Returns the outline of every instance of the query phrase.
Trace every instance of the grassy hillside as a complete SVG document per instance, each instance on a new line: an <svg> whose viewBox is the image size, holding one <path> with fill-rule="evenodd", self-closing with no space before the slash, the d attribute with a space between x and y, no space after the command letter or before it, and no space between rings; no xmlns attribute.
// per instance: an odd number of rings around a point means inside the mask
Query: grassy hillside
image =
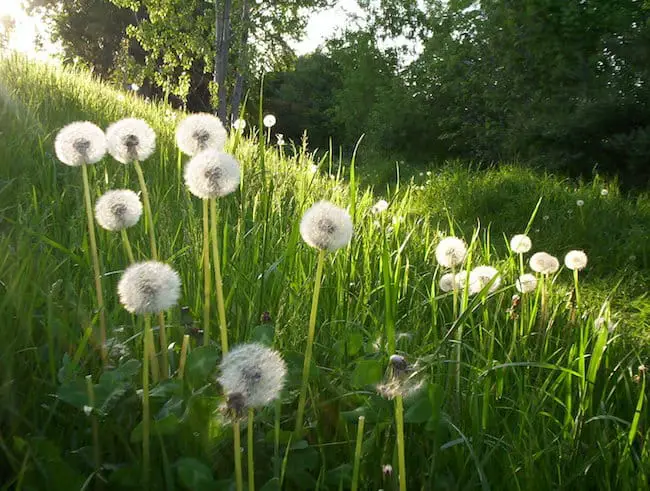
<svg viewBox="0 0 650 491"><path fill-rule="evenodd" d="M389 356L396 351L406 358L423 388L404 401L407 489L640 489L646 487L650 463L646 374L638 367L649 359L642 340L649 330L650 309L646 297L650 264L650 197L622 195L614 182L575 183L512 166L478 172L456 164L378 192L390 202L385 213L373 214L374 192L360 188L349 167L326 158L315 162L305 149L294 152L260 145L255 135L230 139L227 147L242 163L241 191L219 201L219 235L230 344L254 340L272 344L286 360L290 374L281 401L257 413L252 436L257 487L263 489L350 489L356 453L359 458L359 489L398 489L397 404L380 396L374 388L389 377ZM220 409L225 399L215 377L219 359L217 314L213 299L210 324L214 344L202 346L202 204L188 193L181 178L184 162L172 142L180 113L105 87L88 75L12 59L0 60L0 453L0 475L10 476L3 489L85 489L105 480L105 489L141 488L141 399L142 321L120 307L115 287L128 261L118 236L97 230L109 331L114 347L110 370L102 371L97 348L97 319L92 267L88 249L81 172L56 161L52 142L59 129L74 120L89 120L103 127L127 115L145 119L158 134L158 151L143 166L152 202L160 258L181 273L181 305L167 315L171 377L156 384L151 391L153 424L151 489L233 489L233 425ZM349 209L356 230L350 246L326 257L318 312L314 361L311 366L304 434L293 433L318 254L301 241L298 224L305 210L322 198ZM561 259L570 248L586 250L590 264L581 277L581 305L571 301L573 278L563 267L548 284L548 301L543 309L541 287L512 304L519 259L507 249L507 238L530 228L534 251L547 250ZM467 268L480 264L497 266L504 281L495 293L447 295L437 287L442 271L433 254L440 238L451 233L465 238L472 252ZM108 158L89 168L93 198L116 186L139 190L134 169ZM150 257L149 241L142 224L128 232L138 260ZM182 338L188 332L192 340L183 378L178 377ZM250 450L245 422L241 425L244 462ZM97 398L92 404L87 394L88 374ZM365 417L364 431L358 433L359 415Z"/></svg>

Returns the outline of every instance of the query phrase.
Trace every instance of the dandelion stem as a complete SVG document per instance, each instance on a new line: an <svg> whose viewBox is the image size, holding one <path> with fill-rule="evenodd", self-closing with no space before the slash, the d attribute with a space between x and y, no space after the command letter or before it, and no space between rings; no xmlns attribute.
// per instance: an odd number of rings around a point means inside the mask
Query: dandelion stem
<svg viewBox="0 0 650 491"><path fill-rule="evenodd" d="M145 347L149 350L145 353L149 359L151 370L151 374L152 380L154 384L158 383L159 379L159 375L160 371L157 357L155 352L155 348L153 332L151 328L144 330L144 336L148 338Z"/></svg>
<svg viewBox="0 0 650 491"><path fill-rule="evenodd" d="M254 447L253 449L254 439L253 429L254 423L254 409L249 407L248 412L248 424L247 439L248 461L248 490L255 491L254 463Z"/></svg>
<svg viewBox="0 0 650 491"><path fill-rule="evenodd" d="M178 377L181 381L183 379L186 360L187 356L189 341L189 334L184 334L179 364Z"/></svg>
<svg viewBox="0 0 650 491"><path fill-rule="evenodd" d="M575 305L576 309L579 308L580 304L579 281L579 272L577 268L573 271L575 290Z"/></svg>
<svg viewBox="0 0 650 491"><path fill-rule="evenodd" d="M308 338L304 361L302 376L302 380L300 392L295 430L297 434L301 434L303 427L303 421L309 375L315 332L315 327L317 315L317 309L320 291L326 252L325 250L321 250L319 254L310 316L308 331Z"/></svg>
<svg viewBox="0 0 650 491"><path fill-rule="evenodd" d="M279 458L280 436L281 403L282 404L280 397L275 401L274 430L274 476L279 477L280 462Z"/></svg>
<svg viewBox="0 0 650 491"><path fill-rule="evenodd" d="M99 430L97 418L95 411L95 400L94 389L92 381L92 376L88 375L86 378L86 385L89 404L88 404L91 409L91 420L93 444L93 455L96 472L101 468L101 458L99 434Z"/></svg>
<svg viewBox="0 0 650 491"><path fill-rule="evenodd" d="M149 490L150 447L150 419L149 396L149 354L153 349L151 342L151 319L150 315L145 315L145 326L144 344L143 367L143 394L142 398L143 414L142 419L143 439L142 443L143 467L143 474L142 479L144 490Z"/></svg>
<svg viewBox="0 0 650 491"><path fill-rule="evenodd" d="M217 222L216 199L210 199L211 228L212 236L213 261L215 280L215 287L217 295L217 301L222 351L222 356L228 353L228 341L227 330L222 278L221 274L220 259L217 236ZM209 330L204 331L204 344L207 345L209 341Z"/></svg>
<svg viewBox="0 0 650 491"><path fill-rule="evenodd" d="M153 223L153 216L148 191L141 166L138 161L134 161L134 165L138 178L142 194L145 216L146 229L147 229L149 235L151 247L152 260L158 260L158 254Z"/></svg>
<svg viewBox="0 0 650 491"><path fill-rule="evenodd" d="M94 271L96 296L97 298L97 305L99 312L101 357L104 367L107 361L106 334L106 321L103 298L103 292L101 280L101 273L95 233L95 228L87 166L85 164L81 166L83 179L85 204L87 216L87 221L91 255Z"/></svg>
<svg viewBox="0 0 650 491"><path fill-rule="evenodd" d="M357 491L358 485L360 466L361 453L362 447L365 418L363 415L358 418L358 427L356 443L355 452L353 472L351 491Z"/></svg>
<svg viewBox="0 0 650 491"><path fill-rule="evenodd" d="M128 235L125 229L123 229L119 232L121 232L121 236L124 248L128 259L130 264L136 263L135 262L135 260L133 252Z"/></svg>
<svg viewBox="0 0 650 491"><path fill-rule="evenodd" d="M399 487L400 491L406 491L406 477L405 454L404 427L403 420L403 400L401 395L397 395L395 398L395 414L397 438L398 459Z"/></svg>
<svg viewBox="0 0 650 491"><path fill-rule="evenodd" d="M161 370L161 378L164 380L168 378L169 373L168 350L168 344L166 332L165 314L161 311L158 315L159 325L159 339L161 350L162 359Z"/></svg>
<svg viewBox="0 0 650 491"><path fill-rule="evenodd" d="M210 327L210 308L211 286L210 255L210 250L209 209L209 200L203 200L203 263L204 285L204 303L203 308L204 320L204 334L209 333ZM209 334L207 336L209 340Z"/></svg>
<svg viewBox="0 0 650 491"><path fill-rule="evenodd" d="M241 464L241 452L240 429L240 424L238 420L233 423L234 452L235 473L236 483L236 491L243 491L242 465Z"/></svg>

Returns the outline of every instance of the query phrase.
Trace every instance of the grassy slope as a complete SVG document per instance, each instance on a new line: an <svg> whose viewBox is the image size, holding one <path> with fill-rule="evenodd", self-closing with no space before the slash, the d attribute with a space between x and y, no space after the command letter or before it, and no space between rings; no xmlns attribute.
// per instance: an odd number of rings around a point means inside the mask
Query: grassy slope
<svg viewBox="0 0 650 491"><path fill-rule="evenodd" d="M624 280L614 302L621 312L622 325L637 333L648 329L648 309L643 299L650 259L650 206L648 196L625 200L610 183L608 197L600 196L601 183L580 186L513 167L481 173L451 167L435 175L421 188L410 184L389 193L391 232L385 236L369 211L373 198L368 192L357 196L356 238L351 248L329 259L319 312L319 327L315 357L320 368L314 383L308 419L319 424L309 435L309 447L291 451L287 473L290 488L305 489L315 482L336 488L338 475L352 459L355 411L369 409L362 477L368 490L391 485L382 480L379 463L394 462L390 405L362 392L381 375L388 354L376 348L388 319L396 324L400 348L411 360L437 353L426 361L432 385L425 418L406 426L410 486L450 489L489 483L494 489L580 488L588 483L623 489L637 486L635 465L643 465L643 440L626 447L627 425L610 418L631 422L640 392L633 375L644 354L629 354L622 339L611 346L600 377L594 407L584 408L574 400L586 394L562 372L537 370L524 374L513 370L492 379L483 372L497 363L539 361L580 371L576 356L593 345L578 342L562 301L570 275L561 275L554 291L555 331L549 330L546 346L533 339L511 351L506 309L513 290L503 292L466 319L465 370L460 408L447 382L452 343L439 343L450 324L449 298L441 299L432 288L437 274L432 254L436 238L449 229L447 216L469 241L476 220L492 225L492 234L481 232L475 255L499 264L510 281L516 268L507 256L501 235L522 231L541 193L545 198L531 231L535 245L560 255L570 247L584 247L590 255L586 310L594 314L620 277ZM78 375L96 371L96 355L80 343L83 329L91 323L93 298L90 266L86 254L83 206L79 173L58 163L52 153L53 134L66 123L85 118L102 126L132 114L147 119L159 135L160 151L144 165L155 209L161 256L182 272L184 302L198 318L201 311L200 204L188 196L180 181L181 168L171 141L176 116L164 108L102 87L85 74L64 72L14 59L0 62L0 214L0 350L1 446L7 461L0 468L31 490L64 475L72 484L91 473L85 458L89 437L83 413L52 397L58 388L57 374L65 354L79 357ZM347 206L351 198L346 182L311 175L309 154L282 160L273 150L264 154L273 189L267 216L256 144L246 139L236 148L245 174L243 192L221 204L224 271L232 339L251 339L261 310L269 311L276 324L276 346L284 352L293 374L282 412L283 430L292 429L295 394L316 256L301 243L295 223L303 210L321 197ZM207 463L216 477L229 477L231 466L229 431L211 415L220 393L210 387L205 400L187 399L187 391L201 386L185 388L182 430L153 452L160 468L173 474L171 463L183 455ZM105 460L124 469L111 478L124 488L138 469L137 444L128 445L130 431L138 421L138 400L131 392L102 424ZM140 329L119 307L113 291L125 261L118 239L102 232L99 236L107 293L109 325L133 353L140 348L128 337ZM108 160L94 167L91 176L96 195L115 186L137 188L133 171ZM264 444L264 433L272 428L272 410L261 415L256 448L260 484L272 476L273 445ZM185 322L176 311L169 319L172 340L179 342ZM141 229L131 237L140 257L146 258L148 240ZM155 476L173 487L179 480L166 478ZM576 209L575 199L585 199L585 207ZM490 332L499 334L490 348Z"/></svg>

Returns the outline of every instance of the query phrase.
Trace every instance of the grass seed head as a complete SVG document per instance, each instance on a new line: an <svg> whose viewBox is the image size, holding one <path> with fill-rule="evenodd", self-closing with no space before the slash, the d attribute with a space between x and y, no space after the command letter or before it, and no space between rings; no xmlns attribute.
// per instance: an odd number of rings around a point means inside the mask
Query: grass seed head
<svg viewBox="0 0 650 491"><path fill-rule="evenodd" d="M176 142L180 150L187 155L193 156L205 150L210 149L223 150L227 139L227 132L220 120L216 117L207 113L197 113L189 116L182 120L178 126L176 132Z"/></svg>
<svg viewBox="0 0 650 491"><path fill-rule="evenodd" d="M215 149L210 149L200 153L191 159L185 168L184 176L186 185L192 194L202 199L207 199L221 197L225 196L237 190L240 184L241 174L239 163L233 156Z"/></svg>
<svg viewBox="0 0 650 491"><path fill-rule="evenodd" d="M303 239L310 246L322 250L335 251L348 245L351 240L353 233L353 226L351 218L347 211L332 204L326 201L322 201L317 203L307 210L303 216L300 226L300 232Z"/></svg>
<svg viewBox="0 0 650 491"><path fill-rule="evenodd" d="M102 159L106 153L106 138L103 131L99 127L92 123L85 121L71 123L60 130L55 139L54 145L57 158L63 163L70 166L79 166L85 164L92 164L96 163Z"/></svg>
<svg viewBox="0 0 650 491"><path fill-rule="evenodd" d="M518 254L522 254L530 251L532 247L532 241L527 235L523 234L520 234L513 236L510 242L510 247L512 251Z"/></svg>
<svg viewBox="0 0 650 491"><path fill-rule="evenodd" d="M166 264L155 261L147 261L131 265L125 270L118 284L118 294L121 302L127 311L137 314L156 314L167 310L176 305L180 296L181 281L177 272Z"/></svg>
<svg viewBox="0 0 650 491"><path fill-rule="evenodd" d="M461 264L465 259L467 252L467 247L465 243L462 239L455 237L447 237L442 239L436 248L435 255L437 262L442 266L446 268L452 268Z"/></svg>
<svg viewBox="0 0 650 491"><path fill-rule="evenodd" d="M108 147L108 151L114 159L121 163L126 164L136 161L141 162L146 160L154 153L156 146L156 135L154 131L143 119L127 118L116 122L109 126L106 132L106 136Z"/></svg>
<svg viewBox="0 0 650 491"><path fill-rule="evenodd" d="M558 271L560 265L557 258L545 252L539 252L534 254L530 259L530 266L532 270L538 273L545 275L549 275L554 273Z"/></svg>
<svg viewBox="0 0 650 491"><path fill-rule="evenodd" d="M587 256L584 251L578 250L572 250L567 253L564 259L565 266L571 270L580 270L584 269L587 265L588 260Z"/></svg>
<svg viewBox="0 0 650 491"><path fill-rule="evenodd" d="M142 214L143 210L142 204L137 194L130 190L122 189L124 190L112 190L105 193L97 200L95 208L95 216L98 224L103 228L110 231L117 231L134 226L139 220Z"/></svg>

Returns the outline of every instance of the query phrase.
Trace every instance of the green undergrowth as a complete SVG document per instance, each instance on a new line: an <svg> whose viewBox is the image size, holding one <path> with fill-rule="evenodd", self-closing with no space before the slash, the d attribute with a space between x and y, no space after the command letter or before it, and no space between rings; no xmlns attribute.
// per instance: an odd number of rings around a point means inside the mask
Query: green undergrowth
<svg viewBox="0 0 650 491"><path fill-rule="evenodd" d="M650 309L643 295L647 293L649 201L647 195L631 198L620 193L614 183L576 184L512 166L480 172L454 165L380 192L389 202L388 211L376 215L371 208L379 196L359 187L349 168L326 156L315 161L307 151L259 147L255 133L228 142L243 167L241 191L219 201L219 234L230 343L255 340L275 346L287 361L290 375L281 402L258 413L253 432L256 479L260 490L350 489L358 418L365 416L358 489L398 489L394 404L374 390L387 373L388 357L396 351L410 362L423 388L404 402L408 489L646 489L650 462L646 377L647 349L637 341L647 335ZM220 354L217 345L202 346L201 204L188 193L181 180L183 163L172 143L178 112L105 87L88 75L11 58L0 61L0 381L0 474L7 477L1 489L88 489L103 481L104 489L140 488L141 401L140 396L141 322L121 309L114 289L127 261L118 236L98 231L108 323L113 344L112 369L101 372L94 331L97 320L79 169L63 166L53 155L53 137L63 125L82 118L104 126L127 115L145 118L158 134L158 152L142 165L150 192L161 259L173 265L182 277L181 309L171 311L167 319L171 378L152 387L152 489L178 490L231 489L233 485L232 427L219 409L225 400L215 379ZM308 430L300 439L292 435L317 255L301 241L298 226L302 212L321 198L349 208L356 227L351 246L326 257L305 421ZM571 248L585 249L591 263L580 278L581 304L576 306L571 273L563 269L549 281L547 306L542 309L541 290L513 301L513 283L521 268L504 240L529 226L534 251L545 250L561 258ZM499 269L504 281L495 293L455 297L440 291L434 249L441 238L453 232L471 244L471 265L491 264ZM107 158L89 169L94 197L114 187L138 188L134 170ZM149 241L142 226L129 232L137 258L149 258ZM192 338L184 380L177 377L181 339L186 332ZM101 468L95 472L90 413L99 420ZM91 375L97 400L89 405L85 376ZM219 332L215 311L211 332ZM282 431L273 432L277 417Z"/></svg>

